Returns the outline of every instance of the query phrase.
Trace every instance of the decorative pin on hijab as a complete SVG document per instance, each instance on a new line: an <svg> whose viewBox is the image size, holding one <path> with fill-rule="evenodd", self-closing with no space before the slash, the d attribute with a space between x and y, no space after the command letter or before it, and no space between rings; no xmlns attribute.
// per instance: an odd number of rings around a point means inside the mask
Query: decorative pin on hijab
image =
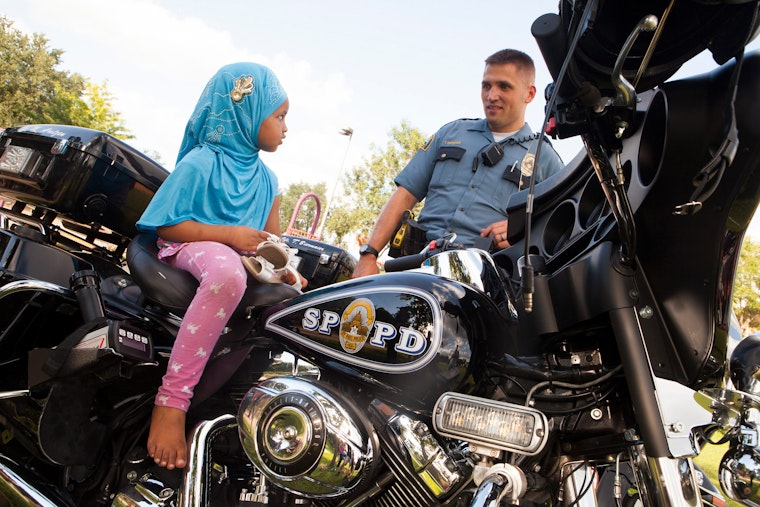
<svg viewBox="0 0 760 507"><path fill-rule="evenodd" d="M245 95L250 95L254 89L253 76L245 76L239 78L235 80L233 89L230 94L231 99L236 102L239 102L243 99Z"/></svg>

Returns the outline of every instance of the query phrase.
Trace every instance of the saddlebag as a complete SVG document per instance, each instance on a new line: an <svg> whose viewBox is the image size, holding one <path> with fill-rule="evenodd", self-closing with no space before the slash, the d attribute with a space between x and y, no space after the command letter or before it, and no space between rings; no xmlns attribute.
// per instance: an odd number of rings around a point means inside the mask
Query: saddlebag
<svg viewBox="0 0 760 507"><path fill-rule="evenodd" d="M0 136L0 196L49 209L81 224L98 224L127 237L136 234L135 224L157 189L169 174L163 167L127 144L106 133L85 128L61 125L28 125L6 129Z"/></svg>

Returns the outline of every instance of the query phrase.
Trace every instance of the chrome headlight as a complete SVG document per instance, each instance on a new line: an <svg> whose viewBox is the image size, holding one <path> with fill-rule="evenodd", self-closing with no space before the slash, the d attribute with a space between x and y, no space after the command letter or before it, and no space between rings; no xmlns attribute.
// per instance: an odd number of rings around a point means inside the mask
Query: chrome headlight
<svg viewBox="0 0 760 507"><path fill-rule="evenodd" d="M739 448L731 448L722 458L719 469L719 477L721 486L724 492L731 498L747 505L760 505L760 455L757 448L743 446Z"/></svg>

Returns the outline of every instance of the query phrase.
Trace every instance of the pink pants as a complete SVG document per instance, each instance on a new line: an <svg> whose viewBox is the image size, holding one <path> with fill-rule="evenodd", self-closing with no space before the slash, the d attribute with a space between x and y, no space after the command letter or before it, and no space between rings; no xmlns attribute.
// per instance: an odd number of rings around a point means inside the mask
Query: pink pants
<svg viewBox="0 0 760 507"><path fill-rule="evenodd" d="M228 246L220 243L203 241L186 244L175 254L163 259L168 264L187 271L200 282L196 294L186 312L171 352L167 370L155 400L156 405L168 406L187 411L190 405L194 389L218 340L232 313L241 301L246 289L247 273L238 253Z"/></svg>

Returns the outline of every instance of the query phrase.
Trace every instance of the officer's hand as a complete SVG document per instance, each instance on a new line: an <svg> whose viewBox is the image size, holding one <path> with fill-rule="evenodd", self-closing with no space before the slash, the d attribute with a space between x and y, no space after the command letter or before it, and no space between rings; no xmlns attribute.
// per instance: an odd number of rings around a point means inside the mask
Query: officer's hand
<svg viewBox="0 0 760 507"><path fill-rule="evenodd" d="M505 221L496 222L481 230L480 237L492 237L494 244L497 249L503 249L509 247L510 244L507 238L507 234L508 220L503 220Z"/></svg>

